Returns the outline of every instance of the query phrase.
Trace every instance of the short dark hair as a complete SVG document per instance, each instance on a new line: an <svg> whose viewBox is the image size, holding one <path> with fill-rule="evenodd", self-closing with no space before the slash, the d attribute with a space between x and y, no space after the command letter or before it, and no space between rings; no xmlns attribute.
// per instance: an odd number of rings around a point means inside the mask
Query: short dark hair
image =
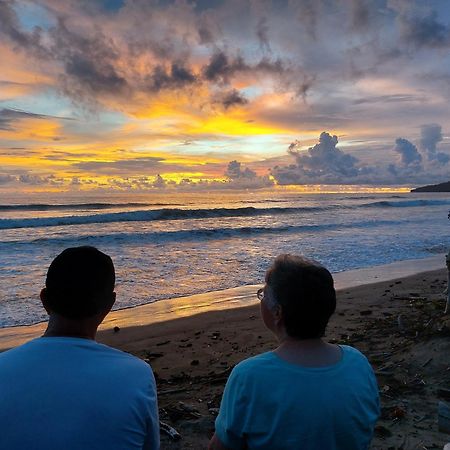
<svg viewBox="0 0 450 450"><path fill-rule="evenodd" d="M80 319L93 316L107 307L111 299L111 295L114 290L115 278L114 266L111 258L94 247L88 246L67 248L54 259L48 270L46 278L46 303L50 309L64 317L72 319Z"/></svg>
<svg viewBox="0 0 450 450"><path fill-rule="evenodd" d="M293 338L302 339L320 338L324 335L329 319L336 309L336 295L332 275L326 268L314 261L296 255L282 254L275 259L271 267L267 270L265 279L266 285L270 287L275 301L281 305L283 318L287 334Z"/></svg>

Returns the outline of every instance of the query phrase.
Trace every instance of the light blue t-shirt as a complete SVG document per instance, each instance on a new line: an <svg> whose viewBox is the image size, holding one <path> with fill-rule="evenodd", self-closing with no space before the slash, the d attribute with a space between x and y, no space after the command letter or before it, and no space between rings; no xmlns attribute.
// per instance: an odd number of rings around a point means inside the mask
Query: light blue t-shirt
<svg viewBox="0 0 450 450"><path fill-rule="evenodd" d="M379 399L377 383L372 369L366 358L357 350L348 346L341 346L342 358L337 364L318 368L308 368L286 362L271 351L245 360L234 368L227 382L216 422L216 433L221 442L231 450L243 448L277 450L365 450L369 447L376 421L379 415Z"/></svg>
<svg viewBox="0 0 450 450"><path fill-rule="evenodd" d="M11 450L52 450L159 449L159 426L155 380L150 367L134 356L87 339L63 337L42 337L0 354L0 449Z"/></svg>

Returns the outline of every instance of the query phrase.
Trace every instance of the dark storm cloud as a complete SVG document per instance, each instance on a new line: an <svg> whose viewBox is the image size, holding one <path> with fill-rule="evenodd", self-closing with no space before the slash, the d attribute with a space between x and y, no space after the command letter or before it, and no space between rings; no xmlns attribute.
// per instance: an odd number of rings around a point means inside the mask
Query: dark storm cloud
<svg viewBox="0 0 450 450"><path fill-rule="evenodd" d="M51 30L50 34L53 40L51 51L54 58L64 64L65 72L62 76L65 93L76 96L86 89L92 94L105 92L118 93L128 85L125 78L119 74L115 66L119 57L119 52L112 41L99 31L89 36L83 36L70 30L64 20L60 19L57 26Z"/></svg>
<svg viewBox="0 0 450 450"><path fill-rule="evenodd" d="M223 51L218 51L212 55L208 64L204 66L202 72L205 80L213 82L220 82L227 83L231 77L240 72L249 72L254 73L259 72L263 72L275 74L282 74L286 69L281 59L277 59L273 60L265 57L254 64L246 62L242 56L230 57Z"/></svg>
<svg viewBox="0 0 450 450"><path fill-rule="evenodd" d="M415 165L415 166L419 165L422 161L422 155L418 152L417 147L408 140L403 138L397 138L393 150L400 155L400 160L403 165L408 166Z"/></svg>
<svg viewBox="0 0 450 450"><path fill-rule="evenodd" d="M206 80L213 81L220 81L227 82L230 76L236 72L246 70L248 67L244 62L243 58L239 56L231 60L228 57L224 52L220 51L212 55L209 63L205 66L203 70L203 74Z"/></svg>
<svg viewBox="0 0 450 450"><path fill-rule="evenodd" d="M105 96L128 99L136 93L156 93L163 89L180 90L192 85L225 84L231 83L233 78L244 72L251 75L266 74L282 78L289 70L281 58L271 59L264 56L250 60L239 54L239 50L224 44L214 45L214 49L207 62L195 72L192 68L190 38L178 36L175 25L169 29L162 18L169 11L170 5L156 5L152 8L144 8L141 15L137 15L136 5L119 3L118 14L102 16L102 7L93 5L89 2L67 3L57 3L47 0L48 8L54 15L54 25L44 30L36 29L34 34L21 29L12 1L0 0L0 17L7 26L3 31L23 50L40 57L41 62L56 63L59 72L58 81L60 90L77 104L84 104L95 109L105 100ZM192 33L197 30L202 43L213 44L221 32L219 18L211 7L196 12L200 15L188 16L194 11L185 5L183 13L192 23ZM152 34L152 28L139 34L132 31L112 35L107 20L127 20L136 27L144 24L143 17L148 12L149 27L153 20L161 20L155 26L161 26L162 34ZM269 19L261 16L255 28L263 54L270 50L269 37ZM223 101L225 107L245 102L242 96L233 95ZM304 95L310 89L311 81L306 79L300 82L299 95ZM133 67L134 58L145 57L145 63L138 67ZM289 88L291 82L280 82L279 85ZM76 14L80 14L80 23L76 19ZM288 74L293 79L297 79L293 73ZM97 24L92 20L98 17ZM224 45L228 50L221 50Z"/></svg>
<svg viewBox="0 0 450 450"><path fill-rule="evenodd" d="M181 88L196 82L197 78L191 71L179 63L173 63L169 73L164 66L158 66L154 68L152 74L145 77L145 84L148 89L152 91L158 92L163 89L176 89Z"/></svg>
<svg viewBox="0 0 450 450"><path fill-rule="evenodd" d="M218 98L218 102L223 105L224 108L227 109L233 106L240 106L244 105L248 103L248 101L238 90L234 89L232 90L227 92Z"/></svg>
<svg viewBox="0 0 450 450"><path fill-rule="evenodd" d="M12 6L14 2L0 0L0 20L2 25L0 30L24 50L43 61L54 61L63 65L64 70L60 76L63 92L80 102L88 89L91 96L92 101L97 93L110 92L117 92L124 89L127 85L125 78L118 73L115 65L119 55L112 42L100 32L79 34L68 29L65 19L57 16L57 24L46 31L45 39L43 39L43 30L37 27L30 33L22 30Z"/></svg>
<svg viewBox="0 0 450 450"><path fill-rule="evenodd" d="M42 29L38 27L35 27L32 32L25 32L21 29L17 15L13 8L16 3L15 0L0 0L0 35L3 34L15 44L26 49L33 52L36 56L45 57L47 53L41 43L42 33Z"/></svg>
<svg viewBox="0 0 450 450"><path fill-rule="evenodd" d="M75 54L68 58L65 65L66 71L66 75L84 86L94 92L115 92L119 91L126 86L126 80L122 77L118 75L112 64L103 61L100 66L98 59L96 65L93 60L88 58L80 53L81 54Z"/></svg>

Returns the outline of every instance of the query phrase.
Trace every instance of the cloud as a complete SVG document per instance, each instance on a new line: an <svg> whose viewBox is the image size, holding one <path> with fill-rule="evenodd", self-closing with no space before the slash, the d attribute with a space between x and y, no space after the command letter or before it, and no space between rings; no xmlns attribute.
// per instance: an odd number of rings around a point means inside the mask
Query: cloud
<svg viewBox="0 0 450 450"><path fill-rule="evenodd" d="M163 188L166 186L166 182L160 174L157 174L153 183L153 187L159 188Z"/></svg>
<svg viewBox="0 0 450 450"><path fill-rule="evenodd" d="M259 41L261 50L264 52L270 52L271 50L270 44L268 36L269 30L268 21L266 17L261 17L258 22L257 25L256 30L256 34Z"/></svg>
<svg viewBox="0 0 450 450"><path fill-rule="evenodd" d="M317 35L316 32L319 16L320 2L316 0L304 0L297 3L298 13L298 19L302 24L305 28L308 34L312 39L316 39Z"/></svg>
<svg viewBox="0 0 450 450"><path fill-rule="evenodd" d="M450 27L449 27L438 21L437 15L436 11L432 11L427 15L423 17L415 16L410 17L400 16L400 27L401 35L405 43L412 45L418 48L442 48L450 45Z"/></svg>
<svg viewBox="0 0 450 450"><path fill-rule="evenodd" d="M26 119L49 119L74 120L70 118L42 114L38 114L13 108L4 108L0 110L0 130L11 130L14 128L12 124L16 121Z"/></svg>
<svg viewBox="0 0 450 450"><path fill-rule="evenodd" d="M398 154L400 158L396 163L384 162L368 164L355 157L336 148L338 141L337 137L326 132L322 132L319 139L319 143L305 151L301 149L301 141L294 141L288 147L287 152L295 159L295 164L285 165L278 165L272 168L271 172L275 180L281 185L300 184L326 184L377 185L428 184L437 180L445 181L448 177L448 171L443 165L430 167L424 166L422 156L415 145L405 138L397 138L392 148L393 154Z"/></svg>
<svg viewBox="0 0 450 450"><path fill-rule="evenodd" d="M216 39L215 33L213 32L211 24L206 21L205 16L204 16L199 19L198 27L197 32L198 30L198 35L199 43L203 45L212 44Z"/></svg>
<svg viewBox="0 0 450 450"><path fill-rule="evenodd" d="M213 54L209 62L203 69L203 74L205 79L211 81L227 83L231 75L238 71L242 71L248 69L248 67L244 62L243 58L239 56L231 60L228 57L222 50Z"/></svg>
<svg viewBox="0 0 450 450"><path fill-rule="evenodd" d="M405 180L409 168L421 166L414 179L441 173L440 164L448 163L447 150L436 129L423 129L421 143L417 132L423 124L448 123L449 77L449 6L432 2L389 0L307 0L270 2L139 0L127 1L112 10L102 7L103 1L43 0L39 2L0 0L0 52L5 60L0 83L18 82L35 86L32 92L15 91L3 102L9 106L40 104L39 111L79 113L79 105L95 108L96 120L78 120L73 126L36 120L32 123L21 119L42 119L48 116L10 109L0 110L1 147L15 145L37 150L43 168L78 177L82 184L97 173L115 178L161 174L169 179L167 170L179 170L178 174L171 173L169 177L222 177L224 166L214 171L202 164L200 158L239 159L239 152L257 157L282 153L289 142L300 136L303 145L297 143L273 171L282 182L375 182ZM197 165L170 164L170 157L154 160L130 156L131 148L145 149L146 155L169 153L183 140L197 142L178 151L186 155L195 155ZM331 129L342 137L340 143L320 141L316 147L310 138ZM361 142L361 152L346 146L349 136ZM393 144L400 135L419 150L414 153L405 143ZM250 162L250 170L263 173L262 168ZM125 147L127 152L120 155L110 149ZM35 4L39 4L40 14L30 15ZM223 155L232 144L237 154ZM65 142L51 142L61 136L68 138Z"/></svg>
<svg viewBox="0 0 450 450"><path fill-rule="evenodd" d="M16 177L13 176L8 174L0 174L0 185L8 184L13 182L16 181Z"/></svg>
<svg viewBox="0 0 450 450"><path fill-rule="evenodd" d="M152 74L146 76L144 81L149 90L156 92L158 92L163 89L179 89L196 82L197 78L190 70L179 63L173 63L169 73L164 66L159 65L154 68Z"/></svg>
<svg viewBox="0 0 450 450"><path fill-rule="evenodd" d="M428 160L433 161L437 161L438 163L445 164L450 161L450 156L442 152L437 152L437 144L443 140L442 131L441 125L437 124L429 124L421 126L421 134L420 145L422 150L426 153Z"/></svg>
<svg viewBox="0 0 450 450"><path fill-rule="evenodd" d="M405 166L420 166L422 160L422 155L418 152L417 147L408 140L403 138L397 138L393 150L400 155L400 162Z"/></svg>
<svg viewBox="0 0 450 450"><path fill-rule="evenodd" d="M46 184L48 183L49 179L48 177L42 177L38 175L35 175L27 173L28 174L23 174L18 177L18 181L25 184L39 185Z"/></svg>
<svg viewBox="0 0 450 450"><path fill-rule="evenodd" d="M244 105L248 103L248 101L237 89L233 89L222 94L217 97L217 102L221 104L225 109L227 109L233 106Z"/></svg>
<svg viewBox="0 0 450 450"><path fill-rule="evenodd" d="M365 31L370 24L370 5L369 0L352 0L350 4L352 17L352 28L359 31Z"/></svg>
<svg viewBox="0 0 450 450"><path fill-rule="evenodd" d="M245 170L242 170L241 163L235 160L234 160L230 162L229 161L228 166L224 176L226 176L232 180L241 179L249 179L254 178L257 176L255 172L248 168L245 168Z"/></svg>
<svg viewBox="0 0 450 450"><path fill-rule="evenodd" d="M115 161L86 161L74 163L73 166L83 171L95 173L125 173L129 172L134 173L141 173L149 171L160 171L164 167L168 168L171 166L162 164L165 159L160 157L141 157L139 158Z"/></svg>
<svg viewBox="0 0 450 450"><path fill-rule="evenodd" d="M17 46L26 48L37 56L42 57L46 56L46 52L41 43L42 33L42 29L35 26L32 32L25 32L21 29L18 17L13 7L16 1L12 0L0 0L0 35L3 34Z"/></svg>
<svg viewBox="0 0 450 450"><path fill-rule="evenodd" d="M358 105L359 104L367 104L376 103L387 104L409 102L413 102L422 103L426 100L426 96L422 95L404 94L390 94L386 95L377 95L369 97L361 98L354 101L354 104Z"/></svg>
<svg viewBox="0 0 450 450"><path fill-rule="evenodd" d="M288 146L288 153L295 158L296 165L284 167L276 167L272 169L272 173L276 180L281 184L307 184L313 182L315 183L334 184L357 177L360 171L357 166L358 159L351 155L347 154L336 148L338 141L337 137L326 132L322 132L319 138L319 143L310 148L305 152L299 149L300 144L297 140Z"/></svg>
<svg viewBox="0 0 450 450"><path fill-rule="evenodd" d="M101 61L97 59L97 63L96 65L93 60L86 57L87 55L75 54L67 59L65 67L66 71L66 84L69 78L76 80L86 88L88 88L93 92L117 92L123 89L127 85L125 78L118 75L113 65L104 61L101 65L97 64Z"/></svg>
<svg viewBox="0 0 450 450"><path fill-rule="evenodd" d="M241 163L235 160L229 162L226 170L225 175L229 180L233 187L240 188L260 188L272 186L273 182L267 175L263 176L258 176L256 172L247 167L244 170Z"/></svg>

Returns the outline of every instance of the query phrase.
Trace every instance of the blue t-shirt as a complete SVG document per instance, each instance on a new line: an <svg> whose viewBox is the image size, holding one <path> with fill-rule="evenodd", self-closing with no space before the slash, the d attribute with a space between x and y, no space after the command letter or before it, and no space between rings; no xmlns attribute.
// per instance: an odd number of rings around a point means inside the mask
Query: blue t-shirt
<svg viewBox="0 0 450 450"><path fill-rule="evenodd" d="M231 450L239 448L281 450L287 449L306 450L365 450L369 447L376 421L379 415L379 399L377 383L372 369L366 358L357 350L348 346L341 346L342 356L340 361L334 365L316 368L303 367L283 360L271 351L245 360L234 368L227 382L216 422L216 433L221 442Z"/></svg>
<svg viewBox="0 0 450 450"><path fill-rule="evenodd" d="M42 337L0 354L0 449L11 450L50 450L159 449L159 426L155 380L150 366L134 356L87 339L63 337Z"/></svg>

